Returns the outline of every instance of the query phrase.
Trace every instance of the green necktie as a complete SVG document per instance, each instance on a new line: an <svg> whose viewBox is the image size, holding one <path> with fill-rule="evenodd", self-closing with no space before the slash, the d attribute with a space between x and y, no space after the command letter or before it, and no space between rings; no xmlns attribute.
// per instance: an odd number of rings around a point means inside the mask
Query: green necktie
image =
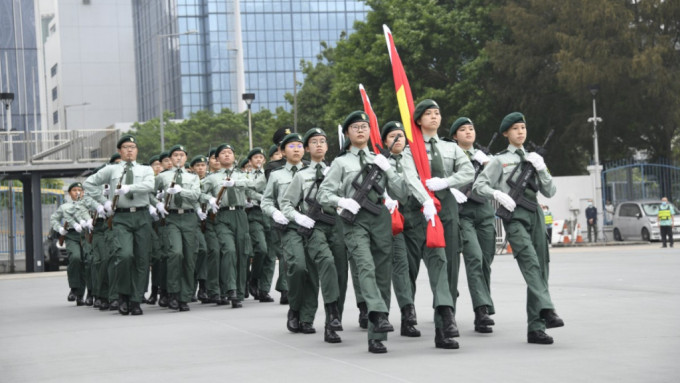
<svg viewBox="0 0 680 383"><path fill-rule="evenodd" d="M182 198L179 192L174 196L175 200L175 205L179 208L181 208L182 204ZM178 172L175 183L177 185L182 185L182 170L178 168L177 172Z"/></svg>
<svg viewBox="0 0 680 383"><path fill-rule="evenodd" d="M227 190L227 205L229 206L233 206L236 202L236 195L234 187L228 187ZM227 178L231 179L231 175L233 174L233 170L225 170L226 175L227 173Z"/></svg>
<svg viewBox="0 0 680 383"><path fill-rule="evenodd" d="M134 182L134 175L132 169L133 165L132 162L127 162L126 165L126 173L125 184L128 185L132 185ZM126 195L127 199L131 200L135 197L134 196L132 192L128 192Z"/></svg>
<svg viewBox="0 0 680 383"><path fill-rule="evenodd" d="M395 169L397 173L402 173L402 167L400 162L402 157L401 153L397 155L394 155L391 157L395 158Z"/></svg>
<svg viewBox="0 0 680 383"><path fill-rule="evenodd" d="M297 166L292 166L291 169L292 176L294 177L298 169Z"/></svg>
<svg viewBox="0 0 680 383"><path fill-rule="evenodd" d="M315 166L316 170L316 180L321 180L324 176L323 177L322 165L320 164L318 164Z"/></svg>
<svg viewBox="0 0 680 383"><path fill-rule="evenodd" d="M464 151L468 158L471 159L472 159L472 155L470 151L468 150L466 150Z"/></svg>
<svg viewBox="0 0 680 383"><path fill-rule="evenodd" d="M365 158L366 154L364 150L359 150L360 164L360 166L363 170L363 168L365 164Z"/></svg>
<svg viewBox="0 0 680 383"><path fill-rule="evenodd" d="M429 141L431 146L431 157L432 155L431 163L432 177L444 177L444 168L442 159L440 153L437 148L436 144L436 140L433 136Z"/></svg>
<svg viewBox="0 0 680 383"><path fill-rule="evenodd" d="M520 161L523 162L525 161L525 157L524 152L522 149L518 149L517 148L516 153L520 158Z"/></svg>

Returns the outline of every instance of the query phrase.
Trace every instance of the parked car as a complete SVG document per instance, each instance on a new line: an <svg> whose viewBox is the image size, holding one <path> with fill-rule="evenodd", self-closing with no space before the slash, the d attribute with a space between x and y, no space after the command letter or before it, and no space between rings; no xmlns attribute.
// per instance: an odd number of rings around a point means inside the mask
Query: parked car
<svg viewBox="0 0 680 383"><path fill-rule="evenodd" d="M60 246L58 243L58 239L59 235L53 231L51 231L47 239L43 242L45 271L58 271L61 265L68 266L68 257L65 243Z"/></svg>
<svg viewBox="0 0 680 383"><path fill-rule="evenodd" d="M620 241L627 239L640 239L644 241L660 241L661 239L657 218L660 202L657 200L637 200L620 203L616 208L613 220L613 235L615 240ZM673 235L674 239L680 239L680 213L676 207L669 203L675 210Z"/></svg>

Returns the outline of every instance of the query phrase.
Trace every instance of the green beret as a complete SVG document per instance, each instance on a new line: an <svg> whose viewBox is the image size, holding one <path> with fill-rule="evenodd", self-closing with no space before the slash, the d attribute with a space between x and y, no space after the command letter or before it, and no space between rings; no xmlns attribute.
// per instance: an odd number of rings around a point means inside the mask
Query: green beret
<svg viewBox="0 0 680 383"><path fill-rule="evenodd" d="M354 111L347 116L342 125L342 129L343 133L346 133L349 126L355 122L361 121L365 122L369 122L369 120L368 116L365 112L361 111Z"/></svg>
<svg viewBox="0 0 680 383"><path fill-rule="evenodd" d="M215 155L216 149L218 148L214 147L211 147L213 148L210 148L208 153L207 156L207 157L211 157L211 156Z"/></svg>
<svg viewBox="0 0 680 383"><path fill-rule="evenodd" d="M401 131L405 134L405 130L403 125L401 122L393 121L389 121L382 127L381 138L384 143L385 140L387 135L391 132L395 130L397 130Z"/></svg>
<svg viewBox="0 0 680 383"><path fill-rule="evenodd" d="M182 151L186 154L188 154L188 153L183 145L179 144L171 147L168 153L169 153L169 156L173 156L171 155L176 151Z"/></svg>
<svg viewBox="0 0 680 383"><path fill-rule="evenodd" d="M450 129L449 136L453 136L461 126L466 125L474 125L471 119L466 117L460 117L453 123Z"/></svg>
<svg viewBox="0 0 680 383"><path fill-rule="evenodd" d="M78 182L73 182L68 188L68 192L70 192L73 188L77 187L82 188L82 183Z"/></svg>
<svg viewBox="0 0 680 383"><path fill-rule="evenodd" d="M293 133L286 135L282 140L280 144L280 148L284 148L286 144L290 143L291 142L304 142L302 141L302 137L300 134L296 133Z"/></svg>
<svg viewBox="0 0 680 383"><path fill-rule="evenodd" d="M121 155L118 153L114 153L110 158L109 163L112 164L116 161L116 160L121 159Z"/></svg>
<svg viewBox="0 0 680 383"><path fill-rule="evenodd" d="M259 154L264 156L265 155L264 150L260 147L256 147L252 149L251 149L246 158L246 160L250 160L253 156Z"/></svg>
<svg viewBox="0 0 680 383"><path fill-rule="evenodd" d="M130 142L135 143L135 145L137 141L135 137L131 135L124 135L118 140L117 144L117 148L120 149L123 143Z"/></svg>
<svg viewBox="0 0 680 383"><path fill-rule="evenodd" d="M312 137L316 136L320 136L327 137L326 133L321 129L317 127L311 129L306 132L303 138L303 144L306 148L308 146L308 142Z"/></svg>
<svg viewBox="0 0 680 383"><path fill-rule="evenodd" d="M280 145L280 143L286 135L291 134L293 130L289 127L283 127L281 128L280 128L274 133L273 138L273 144L278 145Z"/></svg>
<svg viewBox="0 0 680 383"><path fill-rule="evenodd" d="M520 122L527 123L523 114L519 112L514 112L505 116L502 121L500 127L499 131L501 134L506 131L514 124Z"/></svg>
<svg viewBox="0 0 680 383"><path fill-rule="evenodd" d="M413 121L418 125L417 122L421 117L426 110L429 109L436 108L434 109L439 109L439 105L433 100L429 99L426 99L417 104L415 108L413 117Z"/></svg>
<svg viewBox="0 0 680 383"><path fill-rule="evenodd" d="M267 159L271 158L278 150L278 146L276 145L271 145L269 149Z"/></svg>
<svg viewBox="0 0 680 383"><path fill-rule="evenodd" d="M198 155L191 159L190 164L192 167L197 163L206 163L208 162L208 158L204 156L200 155Z"/></svg>
<svg viewBox="0 0 680 383"><path fill-rule="evenodd" d="M160 162L160 156L158 155L154 155L148 160L148 164L149 166L153 164L153 163L157 161Z"/></svg>
<svg viewBox="0 0 680 383"><path fill-rule="evenodd" d="M247 158L242 158L244 159L240 160L237 166L238 169L240 169L244 167L249 161L249 159Z"/></svg>
<svg viewBox="0 0 680 383"><path fill-rule="evenodd" d="M234 150L232 146L226 143L223 143L216 148L215 152L215 156L218 157L221 151L228 149L232 150L233 153L234 151Z"/></svg>
<svg viewBox="0 0 680 383"><path fill-rule="evenodd" d="M186 169L190 169L190 164L186 162L185 161L184 168Z"/></svg>
<svg viewBox="0 0 680 383"><path fill-rule="evenodd" d="M161 163L164 159L169 157L169 152L165 151L159 154L159 161L161 161Z"/></svg>

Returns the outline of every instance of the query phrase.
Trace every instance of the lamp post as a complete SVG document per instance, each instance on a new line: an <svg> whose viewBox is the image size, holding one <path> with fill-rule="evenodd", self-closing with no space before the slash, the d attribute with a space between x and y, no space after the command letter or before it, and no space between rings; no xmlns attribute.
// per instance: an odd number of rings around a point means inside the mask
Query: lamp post
<svg viewBox="0 0 680 383"><path fill-rule="evenodd" d="M248 119L249 141L249 147L251 151L253 147L252 132L252 122L251 105L253 101L255 98L255 94L253 93L243 93L242 95L242 99L246 102L248 110Z"/></svg>
<svg viewBox="0 0 680 383"><path fill-rule="evenodd" d="M595 84L596 85L589 85L588 88L592 96L593 110L593 117L588 118L587 122L593 124L593 145L594 149L593 153L594 155L595 185L595 205L599 214L603 213L603 199L601 181L601 167L599 157L598 137L597 126L598 122L603 122L602 118L597 116L596 107L596 96L599 90L599 85ZM597 231L600 235L600 238L605 238L602 236L603 230L603 223L601 219L598 219L597 226Z"/></svg>
<svg viewBox="0 0 680 383"><path fill-rule="evenodd" d="M8 121L7 123L8 141L8 162L11 164L13 161L13 148L11 130L12 130L12 126L11 105L14 99L14 93L8 92L0 93L0 101L5 105L5 109L7 113L7 117Z"/></svg>
<svg viewBox="0 0 680 383"><path fill-rule="evenodd" d="M161 152L164 151L164 133L163 102L163 78L162 73L163 65L163 59L161 53L161 42L163 38L169 38L184 35L196 34L199 33L195 30L191 30L186 32L181 33L167 34L157 34L157 60L158 66L159 108L160 137L161 139Z"/></svg>

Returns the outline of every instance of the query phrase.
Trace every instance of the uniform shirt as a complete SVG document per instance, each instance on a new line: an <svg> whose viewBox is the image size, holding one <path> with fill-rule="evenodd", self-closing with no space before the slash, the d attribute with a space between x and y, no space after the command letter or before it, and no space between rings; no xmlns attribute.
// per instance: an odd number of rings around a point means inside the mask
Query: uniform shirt
<svg viewBox="0 0 680 383"><path fill-rule="evenodd" d="M287 188L293 179L293 173L292 168L295 166L298 172L305 166L301 163L295 165L287 162L284 167L272 171L266 186L262 200L261 208L263 213L264 214L271 217L275 211L281 210L281 201Z"/></svg>
<svg viewBox="0 0 680 383"><path fill-rule="evenodd" d="M417 177L417 172L414 161L412 156L405 156L403 151L398 154L392 154L389 160L390 163L395 170L402 178L406 179L409 175ZM421 183L418 178L418 182L405 182L407 187L407 199L411 196L413 196L421 203L430 198L428 192L422 182ZM407 202L404 200L399 202L403 205ZM398 161L398 167L397 164L397 159Z"/></svg>
<svg viewBox="0 0 680 383"><path fill-rule="evenodd" d="M246 172L248 178L254 180L255 186L252 188L247 189L246 194L253 206L260 206L263 196L263 194L267 184L264 169L257 169L247 173Z"/></svg>
<svg viewBox="0 0 680 383"><path fill-rule="evenodd" d="M482 172L485 165L480 163L473 159L475 153L479 150L474 147L474 146L469 149L466 150L461 148L466 155L470 160L474 170L477 165L482 168ZM476 193L475 192L471 192L472 197L477 197L482 200L484 200L484 198L480 196ZM475 179L474 178L476 174L473 177L472 183L474 183ZM490 155L489 155L488 156L490 159L494 157Z"/></svg>
<svg viewBox="0 0 680 383"><path fill-rule="evenodd" d="M76 202L68 201L60 205L56 211L50 216L50 223L51 227L54 231L59 232L59 228L63 228L62 220L68 223L68 229L74 229L75 225L81 221L90 219L89 213L86 206L80 201Z"/></svg>
<svg viewBox="0 0 680 383"><path fill-rule="evenodd" d="M458 189L473 181L474 175L474 169L468 157L456 143L442 140L437 136L431 137L423 135L423 139L425 143L431 170L432 150L429 140L434 138L443 163L444 175L442 178L446 179L449 188L454 188ZM410 146L404 149L404 157L408 158L407 162L413 163L413 167L409 166L405 167L405 179L410 185L410 190L415 190L415 183L422 183L416 169ZM429 194L424 195L419 192L413 194L421 204L430 198Z"/></svg>
<svg viewBox="0 0 680 383"><path fill-rule="evenodd" d="M263 177L256 179L249 179L244 172L237 171L233 165L230 169L221 169L220 171L213 173L206 177L203 186L203 191L199 200L200 203L207 203L211 197L217 197L222 186L223 181L228 177L236 183L230 188L226 187L219 204L220 207L244 207L246 200L246 191L248 188L255 189L265 181ZM233 199L231 202L228 197L229 193L228 189L233 189Z"/></svg>
<svg viewBox="0 0 680 383"><path fill-rule="evenodd" d="M129 185L130 189L128 193L119 197L116 208L145 207L149 205L150 201L150 193L154 191L154 174L152 169L148 166L139 164L133 160L131 170L134 176L134 182ZM106 203L107 197L103 196L101 186L107 184L111 185L108 197L109 201L114 199L116 189L127 162L122 162L107 166L96 173L87 178L83 185L86 195L92 198L100 204ZM132 195L134 199L129 199L127 195ZM122 184L126 184L124 179Z"/></svg>
<svg viewBox="0 0 680 383"><path fill-rule="evenodd" d="M280 209L289 221L294 221L296 212L298 211L298 206L303 214L307 213L309 209L309 205L304 200L310 189L314 186L316 179L316 166L320 164L322 173L327 167L325 163L311 161L309 166L297 172L286 189L280 201ZM315 191L312 191L313 198Z"/></svg>
<svg viewBox="0 0 680 383"><path fill-rule="evenodd" d="M338 201L342 198L351 198L356 190L351 183L362 169L360 162L359 152L364 150L366 164L374 162L375 155L368 150L368 148L361 149L351 146L343 155L339 156L333 161L317 195L320 203L326 207L334 209L338 207ZM391 198L397 200L405 200L408 194L408 188L402 177L392 167L385 172L386 177L382 178L380 185L385 188Z"/></svg>
<svg viewBox="0 0 680 383"><path fill-rule="evenodd" d="M495 155L487 165L483 171L478 177L473 186L473 191L480 196L488 199L492 199L494 190L499 190L507 194L511 189L507 182L514 169L520 164L521 160L520 156L515 152L520 149L524 150L524 147L518 148L510 145L507 149ZM540 193L549 198L553 196L557 191L552 178L547 168L537 172L537 179ZM516 180L522 170L516 170L513 180Z"/></svg>
<svg viewBox="0 0 680 383"><path fill-rule="evenodd" d="M181 177L182 181L180 185L183 189L179 193L172 196L168 209L198 209L198 200L201 194L200 183L198 176L182 169L178 169L182 172ZM167 189L172 185L178 170L177 169L172 169L170 170L159 174L156 178L156 189L166 191L164 198L166 199L171 195L167 193ZM182 202L179 206L176 201L176 196L181 195ZM154 205L162 201L158 201L155 196L151 196L152 201L155 201Z"/></svg>

